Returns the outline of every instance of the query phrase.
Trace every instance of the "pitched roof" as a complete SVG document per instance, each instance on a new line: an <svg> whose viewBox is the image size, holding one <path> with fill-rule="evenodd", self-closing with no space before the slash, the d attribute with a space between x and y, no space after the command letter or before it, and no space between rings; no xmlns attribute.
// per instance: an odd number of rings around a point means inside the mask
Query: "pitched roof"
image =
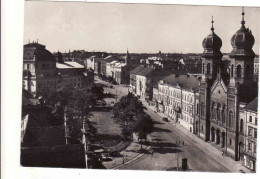
<svg viewBox="0 0 260 179"><path fill-rule="evenodd" d="M258 104L258 97L255 98L255 99L248 103L245 107L246 109L251 110L255 112L257 112Z"/></svg>
<svg viewBox="0 0 260 179"><path fill-rule="evenodd" d="M153 70L153 68L151 67L146 67L144 68L135 74L142 76L149 76L149 75Z"/></svg>
<svg viewBox="0 0 260 179"><path fill-rule="evenodd" d="M138 66L132 70L131 69L130 74L135 74L142 70L144 67L144 65L140 65Z"/></svg>
<svg viewBox="0 0 260 179"><path fill-rule="evenodd" d="M163 82L170 85L177 85L177 84L185 88L192 88L197 89L199 86L199 82L198 78L194 77L195 76L185 75L180 75L172 74L163 79Z"/></svg>
<svg viewBox="0 0 260 179"><path fill-rule="evenodd" d="M57 61L56 66L56 67L60 69L76 68L84 68L84 66L76 62L71 62L67 61L63 63L58 63Z"/></svg>

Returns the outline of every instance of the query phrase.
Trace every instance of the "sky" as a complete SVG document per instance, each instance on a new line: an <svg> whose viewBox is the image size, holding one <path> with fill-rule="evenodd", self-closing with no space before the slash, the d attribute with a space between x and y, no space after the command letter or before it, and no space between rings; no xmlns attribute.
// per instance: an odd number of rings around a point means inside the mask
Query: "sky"
<svg viewBox="0 0 260 179"><path fill-rule="evenodd" d="M201 6L175 5L135 4L107 3L62 2L41 2L25 1L25 9L24 44L37 40L52 52L57 51L65 52L71 50L104 51L118 53L125 53L127 49L132 53L157 53L160 51L163 53L203 53L202 41L210 32L212 15L214 18L214 24L215 32L222 40L222 53L230 53L232 49L230 41L234 33L241 27L242 11L241 7ZM260 8L245 7L245 15L246 27L250 28L255 38L254 53L259 54L259 25Z"/></svg>

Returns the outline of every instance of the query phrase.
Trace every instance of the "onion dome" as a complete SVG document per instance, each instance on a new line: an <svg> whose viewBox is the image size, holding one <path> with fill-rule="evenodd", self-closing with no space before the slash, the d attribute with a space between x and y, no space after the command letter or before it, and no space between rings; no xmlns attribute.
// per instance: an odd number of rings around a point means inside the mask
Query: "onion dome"
<svg viewBox="0 0 260 179"><path fill-rule="evenodd" d="M207 37L205 37L202 43L202 45L204 49L203 56L222 56L222 52L221 54L220 49L222 46L222 40L215 34L213 25L214 21L213 20L213 15L212 17L212 22L211 20L212 25L211 32Z"/></svg>
<svg viewBox="0 0 260 179"><path fill-rule="evenodd" d="M231 40L231 44L233 48L232 52L231 52L230 56L253 56L255 55L252 49L253 46L255 42L254 35L253 37L252 33L250 29L245 27L244 14L245 16L244 9L243 7L242 15L241 28L232 36Z"/></svg>

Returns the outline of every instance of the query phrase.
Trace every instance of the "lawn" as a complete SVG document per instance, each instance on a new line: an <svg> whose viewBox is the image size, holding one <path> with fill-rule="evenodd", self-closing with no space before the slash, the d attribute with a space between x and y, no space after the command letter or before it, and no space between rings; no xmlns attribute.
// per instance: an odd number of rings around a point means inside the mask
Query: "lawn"
<svg viewBox="0 0 260 179"><path fill-rule="evenodd" d="M90 117L90 121L94 122L96 124L94 125L97 129L99 134L117 135L120 135L121 133L121 129L119 125L114 123L112 117L112 112L111 110L109 111L93 111L92 114L94 114Z"/></svg>

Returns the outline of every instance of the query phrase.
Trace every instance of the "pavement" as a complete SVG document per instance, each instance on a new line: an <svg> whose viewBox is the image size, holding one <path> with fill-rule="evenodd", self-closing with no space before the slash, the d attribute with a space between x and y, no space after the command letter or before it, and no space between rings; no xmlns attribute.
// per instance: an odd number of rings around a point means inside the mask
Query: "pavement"
<svg viewBox="0 0 260 179"><path fill-rule="evenodd" d="M132 142L126 149L120 152L121 156L120 157L116 157L111 161L104 161L102 164L108 169L119 169L126 166L131 165L134 161L139 160L145 156L150 155L151 155L150 146L146 145L144 145L143 144L142 149L146 151L147 152L139 152L140 148L141 149L141 145L137 142Z"/></svg>

